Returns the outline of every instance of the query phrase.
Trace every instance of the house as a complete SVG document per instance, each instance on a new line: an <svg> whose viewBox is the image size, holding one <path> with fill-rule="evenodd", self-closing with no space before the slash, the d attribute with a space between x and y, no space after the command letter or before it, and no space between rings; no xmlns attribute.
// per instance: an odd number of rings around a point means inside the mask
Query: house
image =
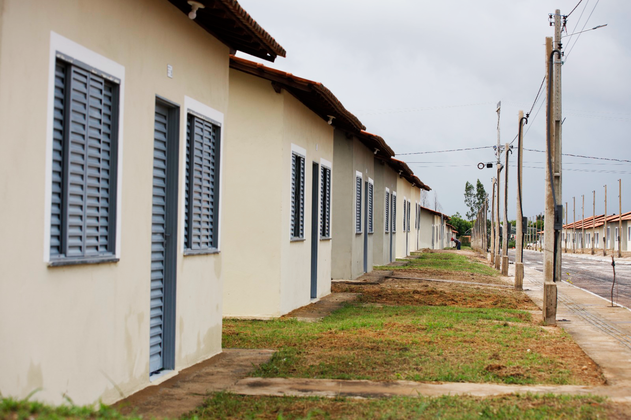
<svg viewBox="0 0 631 420"><path fill-rule="evenodd" d="M336 169L333 175L333 200L332 207L333 215L332 226L334 237L332 244L332 261L331 274L334 279L354 279L372 270L375 260L375 246L383 256L384 248L388 249L391 239L383 231L385 213L390 210L382 206L384 191L388 191L387 195L396 194L396 176L393 172L389 181L385 179L381 162L389 159L395 154L381 137L362 130L354 133L337 128L335 132L333 163ZM384 264L383 260L378 257L378 264Z"/></svg>
<svg viewBox="0 0 631 420"><path fill-rule="evenodd" d="M374 171L375 229L373 235L373 261L374 265L386 265L396 260L396 205L397 187L399 174L390 163L390 159L381 159L377 157L375 160Z"/></svg>
<svg viewBox="0 0 631 420"><path fill-rule="evenodd" d="M224 153L225 173L224 204L231 210L224 215L224 230L233 232L224 239L224 315L230 317L271 318L280 316L330 293L332 272L332 246L343 237L336 231L337 215L334 211L338 186L336 182L340 174L349 169L334 160L334 133L339 131L358 132L364 128L360 121L344 108L334 95L322 84L237 57L232 57L230 63L230 98Z"/></svg>
<svg viewBox="0 0 631 420"><path fill-rule="evenodd" d="M397 221L395 225L399 225L401 230L397 236L397 248L396 257L402 258L419 249L420 227L420 192L422 188L427 191L432 190L416 177L405 162L395 159L391 159L389 164L397 171L399 175L397 182L398 201L396 215Z"/></svg>
<svg viewBox="0 0 631 420"><path fill-rule="evenodd" d="M631 211L620 215L613 214L605 218L604 214L593 217L589 217L572 223L564 224L562 234L562 245L563 249L574 250L573 241L576 241L576 249L579 250L582 244L586 249L591 249L592 245L592 241L595 241L593 245L595 249L603 249L604 246L609 250L618 250L621 245L621 251L629 251L629 238L631 238L631 224L628 223L631 219ZM584 242L582 237L584 229L585 235ZM620 224L622 224L622 229L620 232ZM606 235L605 232L605 223L606 225Z"/></svg>
<svg viewBox="0 0 631 420"><path fill-rule="evenodd" d="M230 52L237 50L271 61L286 51L241 8L236 0L204 0L205 7L194 10L186 0L113 0L98 2L4 0L0 9L0 133L0 245L3 273L0 279L0 393L22 399L36 390L34 398L60 404L68 396L74 403L113 402L170 376L221 351L223 281L225 276L224 241L237 233L224 229L225 205L222 198L232 187L226 179L224 124L228 110Z"/></svg>
<svg viewBox="0 0 631 420"><path fill-rule="evenodd" d="M421 248L440 249L451 246L448 242L450 242L450 237L448 236L451 229L447 227L447 223L450 219L449 216L437 211L425 207L421 207L421 215L420 219L421 223L421 229L420 233L421 243Z"/></svg>

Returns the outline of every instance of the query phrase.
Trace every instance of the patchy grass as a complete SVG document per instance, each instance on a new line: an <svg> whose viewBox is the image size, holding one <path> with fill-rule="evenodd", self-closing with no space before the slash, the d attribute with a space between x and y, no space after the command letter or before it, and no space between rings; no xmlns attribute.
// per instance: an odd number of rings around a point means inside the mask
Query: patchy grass
<svg viewBox="0 0 631 420"><path fill-rule="evenodd" d="M130 420L135 419L141 419L141 417L135 416L124 416L114 409L102 404L96 408L93 406L76 406L68 399L68 403L58 406L53 406L36 401L30 401L29 398L21 400L0 397L0 419L62 419L122 419Z"/></svg>
<svg viewBox="0 0 631 420"><path fill-rule="evenodd" d="M224 320L223 344L224 348L270 348L279 350L270 361L253 372L252 376L351 379L465 382L483 382L513 384L603 384L603 378L599 370L562 329L546 329L532 322L530 313L512 309L369 305L357 303L345 306L320 322L305 323L290 319L267 321L239 320Z"/></svg>
<svg viewBox="0 0 631 420"><path fill-rule="evenodd" d="M374 267L374 270L392 270L396 272L403 271L403 272L413 270L417 271L440 272L444 274L451 273L455 273L460 277L464 272L473 275L481 275L491 277L499 277L498 271L486 265L481 263L471 256L461 254L454 252L436 252L426 251L419 253L414 253L412 258L405 260L410 262L405 266L382 266Z"/></svg>
<svg viewBox="0 0 631 420"><path fill-rule="evenodd" d="M362 293L357 300L362 303L371 303L392 305L452 306L474 308L501 308L531 310L538 309L525 293L509 288L503 288L483 287L474 285L408 280L390 279L379 285L370 285L339 283L333 283L332 291L338 293Z"/></svg>
<svg viewBox="0 0 631 420"><path fill-rule="evenodd" d="M365 419L371 418L390 419L470 419L489 418L512 419L585 419L603 418L614 409L613 404L602 398L589 396L520 395L511 395L486 398L479 398L466 396L420 397L405 397L363 400L344 398L329 399L318 397L305 398L293 397L276 397L242 396L224 393L214 395L196 410L188 414L185 418L214 419Z"/></svg>

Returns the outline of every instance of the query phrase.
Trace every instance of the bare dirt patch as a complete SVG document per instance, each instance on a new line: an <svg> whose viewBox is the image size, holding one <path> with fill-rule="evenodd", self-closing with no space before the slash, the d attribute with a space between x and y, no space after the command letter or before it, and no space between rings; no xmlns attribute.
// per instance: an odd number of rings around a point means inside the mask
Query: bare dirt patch
<svg viewBox="0 0 631 420"><path fill-rule="evenodd" d="M362 303L368 303L394 305L450 306L473 308L499 308L533 310L538 308L525 293L506 288L493 288L473 285L407 280L390 279L379 285L360 285L338 284L333 285L332 291L336 293L340 292L349 293L362 293L357 300Z"/></svg>

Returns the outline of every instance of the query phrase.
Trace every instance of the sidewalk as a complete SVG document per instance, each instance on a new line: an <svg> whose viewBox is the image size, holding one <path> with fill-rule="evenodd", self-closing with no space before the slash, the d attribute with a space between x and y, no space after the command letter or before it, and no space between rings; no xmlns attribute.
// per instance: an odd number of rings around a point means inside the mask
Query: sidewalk
<svg viewBox="0 0 631 420"><path fill-rule="evenodd" d="M611 307L609 301L566 282L557 283L558 299L557 317L558 325L570 333L579 346L602 368L609 387L631 387L631 311L622 307ZM524 290L535 303L541 308L543 299L543 274L525 266ZM510 264L509 275L514 275L514 265ZM629 388L627 397L631 397L631 388Z"/></svg>

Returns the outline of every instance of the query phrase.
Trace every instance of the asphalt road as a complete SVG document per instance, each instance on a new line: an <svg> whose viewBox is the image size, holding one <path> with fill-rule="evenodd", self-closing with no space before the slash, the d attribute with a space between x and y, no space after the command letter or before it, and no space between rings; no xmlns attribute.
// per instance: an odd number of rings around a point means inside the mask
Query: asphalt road
<svg viewBox="0 0 631 420"><path fill-rule="evenodd" d="M613 272L610 256L596 258L563 253L562 258L562 273L561 280L568 281L577 286L590 291L609 300L611 296L611 290L613 278ZM631 309L631 261L616 261L616 286L614 290L614 302ZM543 273L543 252L524 251L524 265ZM514 263L515 251L511 250L509 254L510 261Z"/></svg>

